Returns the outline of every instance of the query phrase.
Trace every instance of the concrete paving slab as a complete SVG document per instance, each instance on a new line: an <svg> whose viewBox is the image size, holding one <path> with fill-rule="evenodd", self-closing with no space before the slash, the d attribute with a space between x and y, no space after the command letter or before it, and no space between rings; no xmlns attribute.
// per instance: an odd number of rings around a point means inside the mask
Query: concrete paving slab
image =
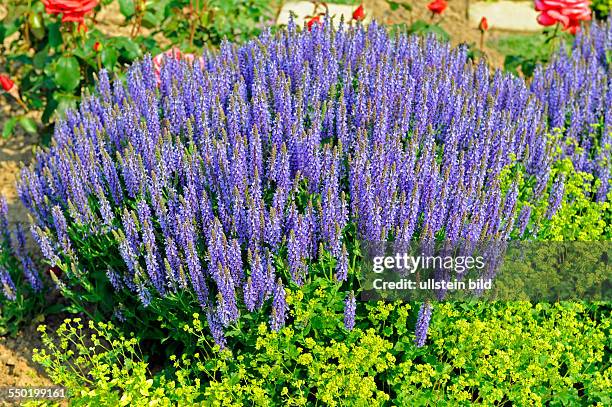
<svg viewBox="0 0 612 407"><path fill-rule="evenodd" d="M543 28L537 21L538 12L535 12L533 1L513 1L504 0L495 2L476 2L469 5L469 12L470 26L477 27L482 17L486 17L489 24L490 29L513 31L541 32Z"/></svg>

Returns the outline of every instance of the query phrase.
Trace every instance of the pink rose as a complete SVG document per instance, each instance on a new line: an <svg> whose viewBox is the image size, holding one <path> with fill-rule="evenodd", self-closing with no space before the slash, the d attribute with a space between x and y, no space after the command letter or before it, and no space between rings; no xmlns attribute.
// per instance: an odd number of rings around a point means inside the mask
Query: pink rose
<svg viewBox="0 0 612 407"><path fill-rule="evenodd" d="M164 60L167 58L173 58L177 60L184 60L192 65L196 58L195 54L187 53L182 53L179 48L174 47L164 52L159 54L154 57L152 61L153 63L155 75L159 83L160 80L161 68ZM201 59L199 63L202 63Z"/></svg>
<svg viewBox="0 0 612 407"><path fill-rule="evenodd" d="M579 30L581 21L587 21L591 19L590 0L535 0L535 9L541 12L537 19L540 25L549 26L559 23L563 24L563 29L574 35Z"/></svg>

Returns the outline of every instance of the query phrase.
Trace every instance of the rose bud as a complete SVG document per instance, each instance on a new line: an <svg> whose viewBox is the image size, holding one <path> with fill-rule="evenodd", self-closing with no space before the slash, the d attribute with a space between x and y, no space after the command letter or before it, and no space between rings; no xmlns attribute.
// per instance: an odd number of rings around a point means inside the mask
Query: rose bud
<svg viewBox="0 0 612 407"><path fill-rule="evenodd" d="M315 24L320 24L320 16L315 16L317 17L312 17L307 23L307 29L310 31Z"/></svg>
<svg viewBox="0 0 612 407"><path fill-rule="evenodd" d="M488 31L489 27L486 17L482 17L481 19L478 27L480 31L484 33L486 31Z"/></svg>
<svg viewBox="0 0 612 407"><path fill-rule="evenodd" d="M4 74L0 74L0 85L4 91L9 92L14 87L14 83L10 78L9 76Z"/></svg>
<svg viewBox="0 0 612 407"><path fill-rule="evenodd" d="M352 16L353 20L357 21L361 21L365 19L365 13L363 5L361 5L353 12Z"/></svg>

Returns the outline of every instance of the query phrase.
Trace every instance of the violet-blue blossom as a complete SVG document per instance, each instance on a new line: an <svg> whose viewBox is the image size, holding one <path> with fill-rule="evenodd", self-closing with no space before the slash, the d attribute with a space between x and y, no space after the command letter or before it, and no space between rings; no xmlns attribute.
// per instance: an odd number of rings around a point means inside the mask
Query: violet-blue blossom
<svg viewBox="0 0 612 407"><path fill-rule="evenodd" d="M344 318L344 325L346 329L351 330L354 328L355 324L356 300L353 292L351 291L347 296L345 301Z"/></svg>
<svg viewBox="0 0 612 407"><path fill-rule="evenodd" d="M417 347L421 347L425 344L427 337L428 330L430 322L433 308L430 302L426 302L421 305L418 313L417 320L415 328L415 343Z"/></svg>
<svg viewBox="0 0 612 407"><path fill-rule="evenodd" d="M277 331L281 329L285 325L286 319L286 315L287 307L285 289L283 285L281 280L279 279L276 284L273 295L272 308L270 319L270 326L272 330Z"/></svg>

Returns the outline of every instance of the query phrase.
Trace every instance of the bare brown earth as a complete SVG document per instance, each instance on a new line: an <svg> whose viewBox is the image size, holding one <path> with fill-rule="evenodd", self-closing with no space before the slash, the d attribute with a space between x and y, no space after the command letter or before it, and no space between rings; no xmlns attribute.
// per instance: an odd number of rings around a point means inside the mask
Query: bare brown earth
<svg viewBox="0 0 612 407"><path fill-rule="evenodd" d="M39 335L35 330L35 326L28 326L15 338L5 337L0 339L0 386L49 386L53 384L43 373L41 369L32 362L33 349L40 346Z"/></svg>

